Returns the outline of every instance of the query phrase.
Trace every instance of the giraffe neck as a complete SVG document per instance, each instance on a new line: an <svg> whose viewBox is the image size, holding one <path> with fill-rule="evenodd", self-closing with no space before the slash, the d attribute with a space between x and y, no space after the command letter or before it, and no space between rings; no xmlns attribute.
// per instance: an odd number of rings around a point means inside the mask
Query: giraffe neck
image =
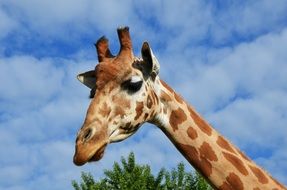
<svg viewBox="0 0 287 190"><path fill-rule="evenodd" d="M222 136L214 129L190 106L166 84L162 81L157 81L161 89L159 93L160 103L159 110L152 122L158 126L168 137L194 168L202 174L210 183L214 187L218 189L234 189L238 190L247 189L264 189L269 190L274 189L287 189L279 183L247 157L237 148Z"/></svg>

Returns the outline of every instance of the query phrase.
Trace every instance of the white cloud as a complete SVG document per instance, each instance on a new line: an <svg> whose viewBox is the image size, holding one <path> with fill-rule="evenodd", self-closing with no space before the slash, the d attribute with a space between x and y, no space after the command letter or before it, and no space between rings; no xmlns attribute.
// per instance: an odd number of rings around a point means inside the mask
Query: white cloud
<svg viewBox="0 0 287 190"><path fill-rule="evenodd" d="M33 0L25 1L25 3L13 0L3 3L11 13L11 17L15 18L19 22L23 22L23 30L29 29L43 36L58 37L68 40L72 35L74 39L78 36L75 31L87 34L97 31L103 32L110 35L114 29L120 25L130 25L137 34L139 38L142 34L145 39L149 39L155 41L168 41L168 48L170 51L178 49L182 49L181 46L185 47L191 43L200 42L207 38L217 44L224 44L233 36L237 37L241 35L256 36L274 29L281 29L283 20L286 15L286 5L284 0L277 0L271 3L267 0L259 2L248 1L244 3L231 2L225 7L221 7L211 3L207 4L201 1L170 1L166 2L160 1L151 2L141 1L135 3L129 0L120 2L114 1L95 2L86 0L80 2L76 1L40 1ZM155 35L159 30L163 36L161 39L156 39ZM149 20L157 29L144 23ZM182 8L177 8L180 4Z"/></svg>
<svg viewBox="0 0 287 190"><path fill-rule="evenodd" d="M219 44L224 44L224 42L229 40L232 36L241 38L240 35L248 39L262 34L263 33L267 33L271 30L280 30L284 25L280 24L285 16L286 18L286 9L287 11L286 1L282 0L271 1L266 0L262 1L250 1L240 2L232 1L225 7L216 11L213 16L214 22L212 22L211 30L212 36L212 40Z"/></svg>
<svg viewBox="0 0 287 190"><path fill-rule="evenodd" d="M45 1L29 0L25 2L17 1L12 1L6 2L7 9L11 11L18 20L24 23L23 27L27 27L35 31L39 34L44 35L49 35L58 36L57 33L59 32L63 32L70 26L74 25L79 27L81 22L85 21L87 8L90 6L89 1L80 1L82 2L74 1Z"/></svg>
<svg viewBox="0 0 287 190"><path fill-rule="evenodd" d="M0 40L5 37L11 32L17 28L18 24L17 22L7 15L7 14L4 10L4 8L3 10L0 3L0 20L1 18L0 27Z"/></svg>
<svg viewBox="0 0 287 190"><path fill-rule="evenodd" d="M87 35L101 31L112 31L120 25L136 25L133 8L133 4L130 0L121 2L115 1L108 1L96 2L88 0L80 1L73 0L55 1L56 0L48 1L29 0L24 2L14 0L10 1L6 1L4 4L7 8L19 22L23 23L23 29L22 34L26 34L24 31L29 33L34 32L42 38L48 38L50 41L56 38L67 41L79 38L78 34L81 33Z"/></svg>
<svg viewBox="0 0 287 190"><path fill-rule="evenodd" d="M26 56L15 56L11 58L2 58L0 63L0 69L1 81L5 81L5 85L1 85L1 98L7 100L16 100L21 93L21 101L25 100L25 98L32 98L30 97L40 98L44 100L51 97L60 87L63 75L63 72L51 66L51 61L47 60L38 60L32 57Z"/></svg>
<svg viewBox="0 0 287 190"><path fill-rule="evenodd" d="M76 169L72 163L72 157L74 145L74 139L77 129L81 124L88 101L88 93L83 91L77 90L80 86L75 77L77 72L85 69L91 65L89 61L81 62L81 64L76 63L72 60L60 60L56 58L43 59L39 59L29 56L14 56L9 58L0 58L0 64L1 80L4 81L1 86L1 106L0 110L1 116L0 120L1 124L0 130L1 142L0 149L3 154L0 159L1 165L0 177L1 175L0 187L7 189L18 189L22 186L25 189L37 189L42 182L43 188L50 189L50 183L54 180L56 189L66 189L71 187L70 182L72 178L71 174L80 174L80 168ZM69 141L62 141L68 137ZM84 111L79 115L79 110ZM65 179L64 183L60 182Z"/></svg>
<svg viewBox="0 0 287 190"><path fill-rule="evenodd" d="M226 101L230 101L234 96L243 94L260 95L260 93L266 93L272 90L283 90L285 85L286 75L285 63L286 57L284 51L286 47L286 30L281 31L283 32L263 36L252 42L241 44L234 48L212 49L201 51L191 48L191 51L199 53L194 56L182 56L175 53L171 53L167 56L160 54L164 59L160 60L162 65L165 65L161 72L164 78L169 80L168 76L171 72L182 82L172 81L175 87L183 90L183 95L191 94L193 101L201 104L203 111L213 110L223 102L219 101L222 97ZM198 57L204 57L199 60ZM174 67L178 68L175 71Z"/></svg>
<svg viewBox="0 0 287 190"><path fill-rule="evenodd" d="M1 181L0 181L2 185L6 186L6 185L10 186L20 181L26 180L27 179L29 175L26 175L30 173L29 170L31 170L29 166L22 165L16 166L18 165L12 165L14 166L10 166L2 167L1 169L1 173L0 178L1 176Z"/></svg>

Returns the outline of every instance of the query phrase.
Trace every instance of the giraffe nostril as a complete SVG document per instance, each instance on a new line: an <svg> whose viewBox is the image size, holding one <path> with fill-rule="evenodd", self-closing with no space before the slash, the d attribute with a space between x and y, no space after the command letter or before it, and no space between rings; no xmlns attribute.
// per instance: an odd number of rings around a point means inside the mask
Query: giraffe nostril
<svg viewBox="0 0 287 190"><path fill-rule="evenodd" d="M90 128L88 128L85 132L83 136L83 140L85 141L91 138L92 134L92 129Z"/></svg>

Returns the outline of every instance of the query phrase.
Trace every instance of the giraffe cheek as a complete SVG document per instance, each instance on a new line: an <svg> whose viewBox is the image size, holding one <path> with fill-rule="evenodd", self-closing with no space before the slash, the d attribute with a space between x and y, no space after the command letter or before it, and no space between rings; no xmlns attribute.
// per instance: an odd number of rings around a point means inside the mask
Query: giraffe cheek
<svg viewBox="0 0 287 190"><path fill-rule="evenodd" d="M142 102L136 102L136 109L135 107L136 114L134 118L134 120L138 120L142 114L143 113L144 103Z"/></svg>

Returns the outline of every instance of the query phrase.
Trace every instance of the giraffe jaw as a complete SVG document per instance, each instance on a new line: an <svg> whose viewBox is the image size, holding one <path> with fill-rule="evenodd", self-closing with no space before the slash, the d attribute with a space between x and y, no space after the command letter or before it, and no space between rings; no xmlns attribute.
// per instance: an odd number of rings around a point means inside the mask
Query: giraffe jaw
<svg viewBox="0 0 287 190"><path fill-rule="evenodd" d="M112 131L110 135L109 134L108 142L107 142L100 146L92 147L89 148L84 150L83 152L80 150L83 150L83 147L77 147L76 145L76 150L73 161L75 165L80 166L81 166L87 163L99 161L104 155L105 148L106 148L109 143L113 143L125 140L127 138L133 134L134 134L135 131L130 133L125 133L125 132L122 128L118 128L113 131Z"/></svg>
<svg viewBox="0 0 287 190"><path fill-rule="evenodd" d="M113 130L109 136L109 143L114 143L122 141L126 139L132 135L136 132L136 129L132 131L128 132L126 131L122 128L118 128L114 130Z"/></svg>

